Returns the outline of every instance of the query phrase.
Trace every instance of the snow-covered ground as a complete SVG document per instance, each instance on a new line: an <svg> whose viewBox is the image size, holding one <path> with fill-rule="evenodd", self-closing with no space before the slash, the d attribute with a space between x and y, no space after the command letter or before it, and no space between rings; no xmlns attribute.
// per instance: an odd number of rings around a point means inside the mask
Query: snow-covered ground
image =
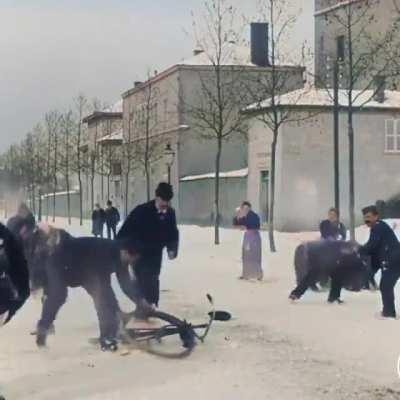
<svg viewBox="0 0 400 400"><path fill-rule="evenodd" d="M250 283L237 280L240 272L241 231L222 230L222 244L218 247L213 246L212 229L193 227L181 227L182 244L179 260L165 262L162 277L162 297L161 308L200 322L209 310L204 296L210 292L215 298L218 308L229 310L235 318L230 322L216 325L204 345L199 345L189 358L180 360L160 358L138 350L125 357L115 354L103 353L88 343L87 338L97 336L97 324L94 309L88 296L79 289L70 291L68 302L62 310L56 322L56 335L50 338L48 350L39 351L29 333L37 321L41 302L32 300L19 313L12 323L0 330L0 390L8 400L25 399L35 400L62 399L108 400L119 399L153 400L158 396L163 399L226 400L349 399L400 399L400 382L397 372L397 361L400 354L400 321L380 321L373 316L380 310L379 292L344 293L345 306L326 304L326 293L307 293L302 301L294 305L286 299L294 283L292 259L295 246L302 241L318 237L315 233L289 234L277 234L278 254L270 254L267 250L267 238L264 234L264 265L267 280L263 283ZM68 230L74 234L87 235L90 230L87 223L82 229L75 222ZM365 241L369 232L362 227L358 232L358 240ZM118 290L118 295L124 308L129 309L129 303ZM64 221L57 221L61 227Z"/></svg>

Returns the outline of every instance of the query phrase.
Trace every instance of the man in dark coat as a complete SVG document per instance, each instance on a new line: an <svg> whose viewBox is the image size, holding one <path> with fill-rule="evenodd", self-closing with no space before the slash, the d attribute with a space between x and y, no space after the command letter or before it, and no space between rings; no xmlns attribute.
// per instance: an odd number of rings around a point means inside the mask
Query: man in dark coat
<svg viewBox="0 0 400 400"><path fill-rule="evenodd" d="M25 302L30 295L29 282L29 276L27 264L21 242L12 234L10 230L0 223L0 315L7 315L5 323L9 321L17 311Z"/></svg>
<svg viewBox="0 0 400 400"><path fill-rule="evenodd" d="M95 209L92 214L92 232L95 237L101 236L99 237L103 238L103 234L104 224L106 219L106 215L104 210L100 207L100 204L95 204Z"/></svg>
<svg viewBox="0 0 400 400"><path fill-rule="evenodd" d="M338 210L334 208L330 208L328 215L328 219L321 222L320 227L321 238L325 240L346 240L346 229L343 223L340 222L339 217Z"/></svg>
<svg viewBox="0 0 400 400"><path fill-rule="evenodd" d="M175 212L170 203L173 197L173 191L171 185L164 183L160 183L156 189L155 200L149 202L138 206L131 212L118 234L117 237L123 244L128 251L132 243L139 249L140 257L136 264L134 269L136 278L140 289L142 298L150 305L157 306L159 302L159 278L161 269L163 248L167 248L169 259L175 259L178 253L179 233L177 226ZM137 316L140 316L140 310L138 310Z"/></svg>
<svg viewBox="0 0 400 400"><path fill-rule="evenodd" d="M107 235L108 239L111 239L111 231L113 235L114 240L116 237L116 232L117 226L120 221L120 216L119 212L116 207L114 207L111 200L107 200L107 207L105 211L105 220L107 228Z"/></svg>
<svg viewBox="0 0 400 400"><path fill-rule="evenodd" d="M20 238L26 236L35 229L36 223L34 215L26 205L26 204L22 203L19 207L16 215L10 218L7 222L7 228L13 233L15 237Z"/></svg>
<svg viewBox="0 0 400 400"><path fill-rule="evenodd" d="M369 206L362 210L366 225L371 229L369 241L365 245L361 247L361 253L367 255L371 256L374 270L382 269L382 276L380 284L380 288L383 304L382 317L389 318L396 318L394 288L400 276L400 245L398 240L392 229L383 221L379 219L379 213L376 206Z"/></svg>

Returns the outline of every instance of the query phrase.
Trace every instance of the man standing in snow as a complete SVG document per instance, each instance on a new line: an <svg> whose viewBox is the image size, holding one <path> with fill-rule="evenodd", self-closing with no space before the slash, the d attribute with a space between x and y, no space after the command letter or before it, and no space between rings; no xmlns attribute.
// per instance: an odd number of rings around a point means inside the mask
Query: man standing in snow
<svg viewBox="0 0 400 400"><path fill-rule="evenodd" d="M108 239L111 239L111 231L113 234L113 239L117 238L116 237L116 229L118 224L120 220L120 216L119 212L116 207L114 207L111 200L107 200L107 207L105 211L105 218L107 229L107 235Z"/></svg>
<svg viewBox="0 0 400 400"><path fill-rule="evenodd" d="M370 206L362 209L365 223L370 229L370 236L369 240L365 245L361 247L361 254L368 255L372 257L374 269L382 269L382 276L380 284L380 288L383 305L383 309L381 316L385 318L396 318L394 288L400 276L400 245L398 240L392 229L386 223L379 219L379 214L376 206Z"/></svg>
<svg viewBox="0 0 400 400"><path fill-rule="evenodd" d="M134 271L142 298L149 304L153 306L157 306L159 302L159 278L161 269L163 248L167 248L169 260L175 259L178 253L179 233L177 226L175 212L170 203L173 197L173 190L171 185L167 183L160 183L157 188L155 194L156 198L152 201L138 206L131 212L116 237L123 242L125 247L129 250L132 245L139 249L140 257L135 266ZM137 313L137 317L145 317L139 308Z"/></svg>

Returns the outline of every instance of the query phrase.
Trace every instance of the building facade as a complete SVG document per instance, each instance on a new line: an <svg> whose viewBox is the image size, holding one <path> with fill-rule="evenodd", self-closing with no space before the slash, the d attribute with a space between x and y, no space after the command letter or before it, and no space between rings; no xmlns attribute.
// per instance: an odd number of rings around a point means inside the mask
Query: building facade
<svg viewBox="0 0 400 400"><path fill-rule="evenodd" d="M395 2L390 0L315 0L315 73L317 85L331 87L333 78L333 60L339 58L340 82L341 87L348 87L347 70L349 41L351 34L354 53L354 65L361 56L369 58L367 70L361 72L360 63L353 68L355 76L359 75L354 87L360 89L365 88L374 77L383 75L387 76L386 88L392 90L399 90L399 74L392 71L396 66L385 67L394 64L388 60L388 54L397 47L400 34L398 23L400 15Z"/></svg>
<svg viewBox="0 0 400 400"><path fill-rule="evenodd" d="M83 184L83 202L85 213L88 216L97 202L104 208L106 201L111 200L120 209L123 204L123 198L121 178L122 148L122 101L119 101L109 108L101 111L96 111L84 118L83 122L86 123L88 128L87 141L82 148L83 157L85 160L85 164Z"/></svg>
<svg viewBox="0 0 400 400"><path fill-rule="evenodd" d="M321 219L325 217L328 209L334 205L334 184L333 123L332 96L325 90L304 91L300 102L294 105L290 100L291 93L281 98L282 107L291 107L291 122L282 125L279 134L276 165L276 204L275 217L276 229L282 231L293 231L316 230ZM386 91L385 102L381 103L371 99L362 109L356 109L354 120L355 142L355 184L357 220L361 222L361 208L381 200L386 202L400 195L400 177L398 173L400 158L400 92ZM267 191L263 180L270 170L270 147L273 134L254 115L249 135L249 160L248 197L257 212L265 213ZM341 214L344 221L348 221L349 192L347 119L346 108L346 92L341 90L340 97L341 110L340 115L340 188ZM370 92L359 100L360 104L371 96ZM268 112L268 102L266 102L264 112Z"/></svg>
<svg viewBox="0 0 400 400"><path fill-rule="evenodd" d="M174 203L180 217L181 222L197 220L195 214L183 211L191 209L179 205L192 200L185 195L188 191L180 191L181 179L187 176L200 175L214 172L217 149L216 139L207 139L205 133L196 128L192 113L188 111L202 101L204 80L213 79L215 72L207 55L203 52L196 52L193 57L178 64L152 77L145 82L137 82L133 88L123 94L123 129L125 142L133 141L141 151L134 161L135 167L129 176L130 200L130 207L146 200L147 195L143 156L145 150L146 130L150 126L151 143L153 143L151 158L150 191L151 197L157 183L168 178L168 167L163 153L167 145L171 147L175 155L170 174L171 180L177 194ZM230 79L237 74L263 74L267 76L271 75L271 67L261 67L251 63L250 49L232 45L233 49L230 59L225 59L220 71L224 79ZM245 169L248 163L247 136L238 133L231 136L230 140L224 141L221 158L221 172ZM286 91L303 86L304 68L291 66L279 66L279 72L285 75ZM204 215L199 222L208 223L212 222L213 206L198 211ZM237 110L241 110L239 104Z"/></svg>

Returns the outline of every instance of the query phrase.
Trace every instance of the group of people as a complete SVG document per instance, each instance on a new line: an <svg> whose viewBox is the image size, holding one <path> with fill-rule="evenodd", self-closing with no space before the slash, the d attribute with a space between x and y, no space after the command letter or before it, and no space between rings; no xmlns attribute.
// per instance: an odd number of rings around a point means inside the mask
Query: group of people
<svg viewBox="0 0 400 400"><path fill-rule="evenodd" d="M110 239L112 238L115 239L117 235L117 227L120 221L120 214L117 208L113 206L112 200L108 200L106 204L106 208L105 210L101 207L99 203L95 204L95 208L92 213L92 234L96 237L103 238L104 232L104 225L106 225L107 233L107 238Z"/></svg>

